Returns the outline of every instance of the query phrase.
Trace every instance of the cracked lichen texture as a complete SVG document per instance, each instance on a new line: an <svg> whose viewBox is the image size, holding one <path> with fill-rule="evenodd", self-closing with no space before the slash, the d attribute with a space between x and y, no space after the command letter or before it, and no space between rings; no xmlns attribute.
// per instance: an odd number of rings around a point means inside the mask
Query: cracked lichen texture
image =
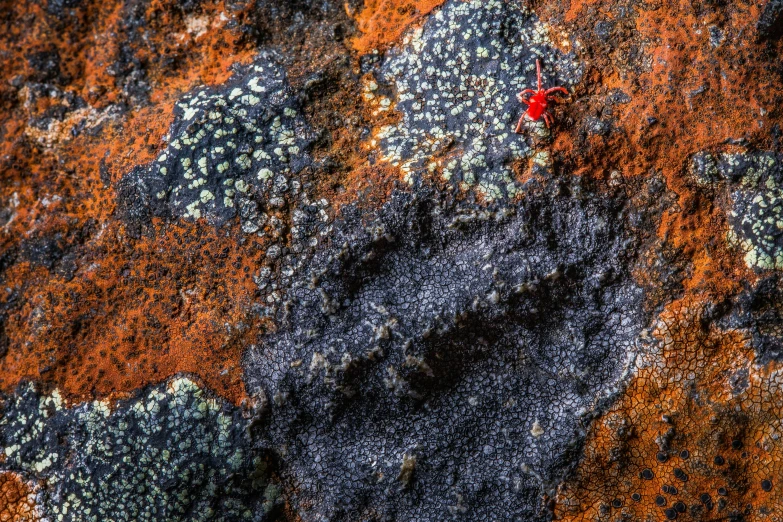
<svg viewBox="0 0 783 522"><path fill-rule="evenodd" d="M247 423L236 409L208 395L188 378L174 378L168 384L149 389L137 398L112 404L97 401L67 408L57 392L46 395L39 394L32 385L25 385L19 394L5 399L3 417L0 421L0 440L4 467L47 485L38 494L39 509L51 520L103 521L261 520L271 506L263 494L269 486L267 464L263 455L253 449L246 430Z"/></svg>
<svg viewBox="0 0 783 522"><path fill-rule="evenodd" d="M0 522L36 522L41 520L40 514L36 507L35 496L35 486L27 483L18 474L10 472L0 472Z"/></svg>
<svg viewBox="0 0 783 522"><path fill-rule="evenodd" d="M600 197L575 181L569 191L580 196L558 196L558 184L552 183L544 194L528 194L523 204L492 209L454 201L430 188L414 195L397 192L380 211L343 210L344 220L336 222L330 248L320 250L289 294L290 308L279 316L280 330L247 352L244 363L249 392L271 398L272 412L263 431L271 446L283 450L287 464L281 475L302 520L352 520L375 513L390 520L427 520L492 518L542 520L540 494L558 482L568 453L581 440L582 420L620 383L646 319L640 308L641 290L629 279L625 258L630 247L622 223L622 200Z"/></svg>
<svg viewBox="0 0 783 522"><path fill-rule="evenodd" d="M375 138L385 160L400 167L409 183L419 177L436 177L455 184L464 190L475 189L487 199L512 197L519 192L519 182L513 178L512 162L536 154L530 134L547 134L542 120L525 128L525 136L514 133L516 122L525 108L516 98L516 94L526 88L536 88L536 58L544 64L543 75L545 86L563 85L567 87L575 85L581 77L581 68L572 55L566 55L554 49L549 41L547 28L517 2L473 0L468 2L451 1L428 19L422 30L415 31L401 50L392 52L382 68L382 78L395 86L397 99L394 108L402 114L402 122L379 129Z"/></svg>
<svg viewBox="0 0 783 522"><path fill-rule="evenodd" d="M779 364L759 364L755 353L749 348L747 332L708 325L704 314L714 314L713 303L677 301L661 314L636 362L637 369L625 390L603 415L595 421L578 467L558 491L555 519L564 521L613 520L771 521L780 519L781 444L780 399L783 389L783 376Z"/></svg>

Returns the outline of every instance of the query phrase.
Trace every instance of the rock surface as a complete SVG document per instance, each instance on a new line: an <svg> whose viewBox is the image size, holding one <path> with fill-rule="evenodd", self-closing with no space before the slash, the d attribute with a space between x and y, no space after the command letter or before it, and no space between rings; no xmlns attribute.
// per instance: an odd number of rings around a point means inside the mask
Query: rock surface
<svg viewBox="0 0 783 522"><path fill-rule="evenodd" d="M781 2L664 2L633 0L373 0L280 2L273 0L52 0L8 5L0 16L0 520L526 520L777 520L783 518L782 357L783 182ZM535 87L535 60L542 63L544 85L568 88L564 103L551 106L555 124L525 119L521 135L513 133L523 109L516 92Z"/></svg>

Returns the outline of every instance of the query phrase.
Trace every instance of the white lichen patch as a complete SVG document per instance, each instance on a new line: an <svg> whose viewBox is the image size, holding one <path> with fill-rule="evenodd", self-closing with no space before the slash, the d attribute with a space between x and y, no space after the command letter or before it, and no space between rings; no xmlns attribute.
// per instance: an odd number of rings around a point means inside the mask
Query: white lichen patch
<svg viewBox="0 0 783 522"><path fill-rule="evenodd" d="M232 474L257 475L260 488L266 487L267 476L258 467L260 458L247 437L246 422L236 409L210 396L193 381L177 376L164 385L153 388L133 399L110 404L106 401L95 401L69 407L65 406L56 390L51 395L39 395L31 384L4 404L6 413L0 420L0 441L5 464L46 481L47 489L38 492L36 502L46 520L136 520L140 521L179 520L186 508L198 513L221 513L229 520L252 520L264 500L236 502L251 494L249 486L230 482Z"/></svg>
<svg viewBox="0 0 783 522"><path fill-rule="evenodd" d="M409 34L402 49L394 54L383 67L383 80L393 84L397 97L394 108L404 116L399 124L378 129L373 139L384 160L400 168L408 182L439 172L442 179L453 182L465 190L476 190L489 200L515 195L518 188L511 169L512 161L534 154L531 136L514 134L517 120L524 111L524 106L516 100L516 94L526 88L535 87L535 60L540 59L544 65L543 75L545 84L570 86L578 81L582 71L573 58L555 50L548 38L546 28L520 4L492 0L450 1L426 22L424 27ZM392 108L376 95L377 84L367 81L363 96L377 105L376 112ZM461 156L454 160L455 151Z"/></svg>
<svg viewBox="0 0 783 522"><path fill-rule="evenodd" d="M160 205L176 216L192 219L206 218L219 225L239 215L243 230L249 233L263 234L268 215L263 211L268 201L281 199L273 187L290 187L299 170L312 161L305 151L313 138L286 83L284 71L269 54L261 54L253 65L240 69L226 85L201 88L181 99L176 105L174 122L167 136L169 144L138 178L137 185L150 193ZM284 183L274 180L277 175ZM230 179L231 185L224 184Z"/></svg>

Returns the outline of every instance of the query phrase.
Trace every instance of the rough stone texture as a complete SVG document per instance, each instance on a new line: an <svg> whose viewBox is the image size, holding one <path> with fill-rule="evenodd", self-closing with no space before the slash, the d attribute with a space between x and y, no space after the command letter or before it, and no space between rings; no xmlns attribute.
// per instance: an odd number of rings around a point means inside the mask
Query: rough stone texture
<svg viewBox="0 0 783 522"><path fill-rule="evenodd" d="M781 2L562 0L325 0L51 0L4 5L0 16L0 520L564 520L783 520L782 353L783 184ZM512 131L524 110L515 93L535 86L535 59L541 60L545 87L563 85L571 94L552 110L553 128L527 119L519 136Z"/></svg>
<svg viewBox="0 0 783 522"><path fill-rule="evenodd" d="M281 184L288 188L286 179L297 173L311 161L306 154L310 133L289 91L284 72L269 56L261 55L248 67L234 74L231 81L217 89L202 89L182 98L176 105L174 123L164 139L168 144L152 164L142 169L136 169L120 182L118 189L120 199L125 203L125 218L130 223L144 219L144 213L159 217L204 219L217 227L240 214L243 232L254 233L265 225L268 217L263 211L259 214L258 204L280 207L281 193L268 190Z"/></svg>
<svg viewBox="0 0 783 522"><path fill-rule="evenodd" d="M379 512L387 518L437 520L445 514L513 518L536 518L538 490L554 488L568 464L567 456L583 435L581 420L614 391L635 352L635 341L647 320L640 307L641 290L629 279L625 262L632 247L617 215L623 203L608 198L600 203L584 188L576 186L559 196L554 190L536 195L513 209L492 210L441 201L435 194L423 192L414 197L395 193L376 217L354 213L336 227L335 248L320 251L289 297L294 303L277 333L247 353L245 367L251 392L257 388L277 404L266 430L274 445L287 445L287 479L298 486L294 504L305 519L351 518L351 513ZM414 480L401 478L406 454L415 459Z"/></svg>

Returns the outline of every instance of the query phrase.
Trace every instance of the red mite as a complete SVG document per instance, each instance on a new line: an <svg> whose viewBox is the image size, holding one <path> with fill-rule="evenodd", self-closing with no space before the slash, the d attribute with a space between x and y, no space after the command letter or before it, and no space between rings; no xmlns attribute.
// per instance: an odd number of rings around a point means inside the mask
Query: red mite
<svg viewBox="0 0 783 522"><path fill-rule="evenodd" d="M562 87L553 87L546 90L542 89L540 61L536 59L538 90L536 91L529 89L524 90L517 95L519 101L529 106L520 119L516 128L515 132L520 133L525 115L529 116L533 121L538 121L542 114L545 122L548 128L552 120L552 116L547 110L548 103L560 101L552 95L556 92L561 92L567 95L568 91ZM522 97L527 94L532 94L529 100Z"/></svg>

